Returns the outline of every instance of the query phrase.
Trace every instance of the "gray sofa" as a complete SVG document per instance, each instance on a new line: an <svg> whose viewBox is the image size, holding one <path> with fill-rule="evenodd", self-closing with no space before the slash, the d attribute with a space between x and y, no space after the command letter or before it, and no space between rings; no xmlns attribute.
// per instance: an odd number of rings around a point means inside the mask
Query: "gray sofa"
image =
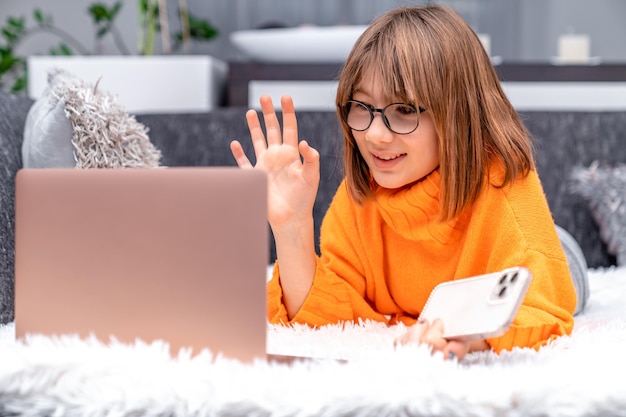
<svg viewBox="0 0 626 417"><path fill-rule="evenodd" d="M608 254L586 201L571 192L567 183L572 167L587 166L595 160L611 163L626 162L626 113L535 112L522 114L522 118L536 140L538 169L556 223L569 232L579 243L590 268L615 264L615 258ZM244 116L245 108L221 108L204 114L137 115L137 120L148 127L151 141L163 153L162 166L204 166L235 165L228 144L234 138L241 139L251 156L251 146ZM14 267L14 177L21 165L21 148L24 123L32 101L23 97L0 93L0 323L13 321ZM342 175L340 130L334 112L299 112L299 124L300 136L307 139L321 154L321 183L314 213L317 234L324 213L330 202ZM274 249L271 243L267 261L274 259Z"/></svg>

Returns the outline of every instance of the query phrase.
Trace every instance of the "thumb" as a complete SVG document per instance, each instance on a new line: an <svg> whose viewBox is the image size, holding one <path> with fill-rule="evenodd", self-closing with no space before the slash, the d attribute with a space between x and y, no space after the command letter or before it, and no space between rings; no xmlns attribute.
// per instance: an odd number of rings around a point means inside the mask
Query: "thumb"
<svg viewBox="0 0 626 417"><path fill-rule="evenodd" d="M303 175L306 180L311 184L317 185L319 183L320 173L320 155L318 151L310 146L307 142L303 140L299 144L299 151L302 156L303 160Z"/></svg>

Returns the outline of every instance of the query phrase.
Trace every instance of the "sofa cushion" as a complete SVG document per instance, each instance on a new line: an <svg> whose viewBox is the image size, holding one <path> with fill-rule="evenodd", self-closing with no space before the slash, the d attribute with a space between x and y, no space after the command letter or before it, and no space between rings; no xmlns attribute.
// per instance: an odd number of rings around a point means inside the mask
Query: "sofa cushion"
<svg viewBox="0 0 626 417"><path fill-rule="evenodd" d="M23 130L27 113L33 102L28 98L0 92L0 240L0 323L12 322L14 318L14 196L14 182L15 174L21 166L21 150Z"/></svg>
<svg viewBox="0 0 626 417"><path fill-rule="evenodd" d="M159 165L161 154L149 140L147 128L126 112L117 102L113 95L105 91L99 90L97 85L89 85L77 77L64 70L53 68L48 73L48 86L44 93L30 109L24 130L24 139L22 152L25 168L62 167L101 168L155 167Z"/></svg>
<svg viewBox="0 0 626 417"><path fill-rule="evenodd" d="M593 216L599 228L602 240L606 243L608 252L616 256L617 265L626 265L626 164L617 164L613 166L601 165L597 162L593 162L588 168L576 167L572 170L572 191L586 199Z"/></svg>
<svg viewBox="0 0 626 417"><path fill-rule="evenodd" d="M571 192L569 178L574 167L587 167L596 159L604 164L613 165L626 161L625 133L626 129L626 111L536 111L534 112L521 112L520 116L532 135L536 150L535 154L538 172L556 224L560 225L570 233L581 246L588 265L592 268L616 265L616 256L608 253L606 245L600 236L599 228L593 217L587 201L580 195Z"/></svg>

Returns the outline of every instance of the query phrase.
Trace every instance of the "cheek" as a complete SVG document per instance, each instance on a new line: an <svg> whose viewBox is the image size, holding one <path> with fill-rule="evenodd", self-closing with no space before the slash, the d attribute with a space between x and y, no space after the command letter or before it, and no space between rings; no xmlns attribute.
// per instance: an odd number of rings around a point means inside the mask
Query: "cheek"
<svg viewBox="0 0 626 417"><path fill-rule="evenodd" d="M356 145L357 150L362 154L360 155L365 155L366 147L365 142L366 144L365 137L365 132L356 132L354 133L353 134L354 142Z"/></svg>
<svg viewBox="0 0 626 417"><path fill-rule="evenodd" d="M434 135L430 142L431 144L431 150L434 156L437 160L438 162L440 154L439 149L440 149L439 145L439 141L436 135Z"/></svg>
<svg viewBox="0 0 626 417"><path fill-rule="evenodd" d="M439 138L431 119L428 119L423 127L425 127L420 133L424 146L425 150L439 160Z"/></svg>
<svg viewBox="0 0 626 417"><path fill-rule="evenodd" d="M436 137L432 140L432 141L430 145L431 163L432 165L437 166L440 164L440 160L439 143Z"/></svg>

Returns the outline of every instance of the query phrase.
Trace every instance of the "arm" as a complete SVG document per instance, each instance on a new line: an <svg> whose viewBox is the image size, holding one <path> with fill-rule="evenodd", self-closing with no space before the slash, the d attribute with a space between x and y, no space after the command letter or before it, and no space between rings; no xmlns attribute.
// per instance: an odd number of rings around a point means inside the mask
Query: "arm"
<svg viewBox="0 0 626 417"><path fill-rule="evenodd" d="M281 263L281 284L283 291L283 298L289 317L293 317L301 307L312 285L316 262L315 258L313 209L319 182L319 153L304 141L298 142L297 123L293 103L290 97L286 96L281 99L284 126L282 132L270 98L264 95L260 100L268 138L264 136L257 113L251 109L246 115L257 162L254 168L264 170L268 178L268 220L272 229L276 243L277 256ZM240 168L247 169L254 167L244 153L241 144L234 140L231 144L231 150Z"/></svg>
<svg viewBox="0 0 626 417"><path fill-rule="evenodd" d="M298 142L296 117L291 98L283 97L281 101L284 127L282 135L277 117L269 97L263 96L261 102L267 135L265 139L256 111L250 110L246 114L257 162L255 166L250 163L238 141L232 141L231 149L239 167L243 169L263 169L268 175L268 219L274 235L278 258L273 278L268 285L268 315L271 322L287 322L291 321L319 325L357 319L387 320L383 314L378 313L365 298L366 278L359 259L366 255L356 229L355 213L344 185L325 216L321 234L331 236L332 245L325 244L322 236L323 257L318 260L314 245L314 226L312 213L319 182L319 154L304 141Z"/></svg>
<svg viewBox="0 0 626 417"><path fill-rule="evenodd" d="M486 340L496 352L515 347L537 348L560 336L570 334L574 324L573 313L576 303L576 295L565 254L563 250L544 194L537 173L532 170L526 178L518 180L509 190L499 190L502 196L499 220L492 226L495 231L488 268L494 270L513 265L523 265L533 273L533 280L520 309L510 329L503 336Z"/></svg>
<svg viewBox="0 0 626 417"><path fill-rule="evenodd" d="M344 181L339 187L325 215L321 229L321 257L316 259L315 278L313 284L303 305L296 315L289 317L286 313L281 285L283 272L283 260L276 263L273 276L268 286L268 318L273 323L297 322L317 326L333 323L363 319L388 322L388 318L379 311L380 306L372 298L374 293L380 294L386 292L385 280L383 276L375 277L363 263L378 257L375 253L381 248L380 242L374 246L363 241L363 234L370 235L360 230L360 212L350 198Z"/></svg>
<svg viewBox="0 0 626 417"><path fill-rule="evenodd" d="M487 188L476 202L466 226L466 244L470 244L456 271L456 277L462 278L500 270L517 265L526 266L533 274L533 280L520 309L511 327L503 336L486 340L487 344L496 352L515 347L538 348L556 337L569 334L573 326L573 311L576 301L575 292L569 272L566 258L563 252L536 173L532 172L528 177L518 180L509 188ZM410 340L420 340L421 332L412 338L407 336ZM441 350L443 344L438 342Z"/></svg>
<svg viewBox="0 0 626 417"><path fill-rule="evenodd" d="M469 352L491 349L497 352L518 347L539 348L555 338L570 333L573 325L572 313L576 294L572 294L573 288L565 260L557 256L551 258L532 250L516 252L497 266L493 266L492 270L499 270L511 265L525 265L534 273L533 281L512 325L506 333L499 337L468 342L443 339L444 324L439 319L432 322L420 321L409 328L407 332L396 341L401 344L428 344L435 350L443 353L447 359L451 351L460 360Z"/></svg>
<svg viewBox="0 0 626 417"><path fill-rule="evenodd" d="M535 251L529 251L524 259L517 262L526 266L533 272L533 280L522 305L511 327L503 336L487 340L494 350L498 352L518 346L537 349L557 337L570 334L574 324L573 313L576 301L576 296L575 292L565 257L550 257Z"/></svg>

